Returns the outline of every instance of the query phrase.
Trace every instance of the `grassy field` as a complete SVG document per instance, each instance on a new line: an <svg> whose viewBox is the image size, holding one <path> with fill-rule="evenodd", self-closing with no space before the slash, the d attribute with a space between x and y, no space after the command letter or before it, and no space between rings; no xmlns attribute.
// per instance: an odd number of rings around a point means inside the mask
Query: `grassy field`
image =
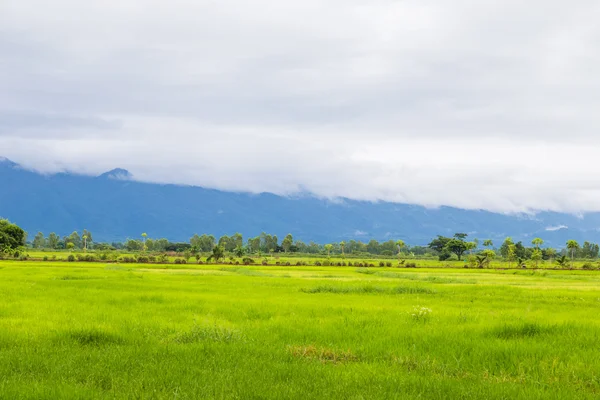
<svg viewBox="0 0 600 400"><path fill-rule="evenodd" d="M458 399L596 399L600 397L600 273L592 271L562 271L364 268L344 267L308 267L170 266L122 264L0 261L0 399L110 398L171 399L228 398L318 398L369 399L393 398Z"/></svg>

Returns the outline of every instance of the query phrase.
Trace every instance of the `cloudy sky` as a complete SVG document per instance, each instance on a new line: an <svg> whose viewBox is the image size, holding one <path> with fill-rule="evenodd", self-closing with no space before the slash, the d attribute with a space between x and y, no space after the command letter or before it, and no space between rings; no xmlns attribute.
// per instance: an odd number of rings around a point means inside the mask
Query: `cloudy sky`
<svg viewBox="0 0 600 400"><path fill-rule="evenodd" d="M94 175L116 167L127 168L139 180L192 184L222 189L287 194L310 191L320 196L407 202L430 206L445 205L508 212L549 209L574 212L600 210L600 4L597 0L558 1L554 0L366 0L102 0L1 0L0 5L0 155L46 173L65 169Z"/></svg>

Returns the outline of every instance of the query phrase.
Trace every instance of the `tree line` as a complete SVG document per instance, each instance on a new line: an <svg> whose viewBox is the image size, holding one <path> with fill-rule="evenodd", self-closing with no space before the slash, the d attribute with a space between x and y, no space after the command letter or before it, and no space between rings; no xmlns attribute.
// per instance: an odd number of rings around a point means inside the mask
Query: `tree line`
<svg viewBox="0 0 600 400"><path fill-rule="evenodd" d="M217 255L228 253L241 257L245 255L264 255L274 253L300 253L304 254L337 255L419 257L436 257L441 261L455 259L477 264L483 266L500 257L510 263L522 264L526 259L536 264L544 260L554 260L595 259L599 256L600 248L598 244L586 241L582 244L570 239L561 250L545 246L542 238L534 238L528 246L521 241L515 242L509 237L497 245L490 239L481 240L476 238L469 240L469 235L465 233L457 233L450 237L439 235L426 246L408 246L401 240L389 240L382 242L373 239L367 242L352 240L326 244L319 244L313 241L306 243L288 234L280 242L278 236L263 232L257 236L244 239L243 234L224 235L218 238L210 234L194 235L186 242L172 242L164 238L158 239L149 238L146 233L142 233L139 238L129 239L123 242L95 242L92 233L86 229L61 237L53 232L46 236L42 232L38 232L31 241L27 241L27 235L24 230L6 220L0 219L0 251L22 247L53 250L116 250L160 252L169 252L212 253Z"/></svg>

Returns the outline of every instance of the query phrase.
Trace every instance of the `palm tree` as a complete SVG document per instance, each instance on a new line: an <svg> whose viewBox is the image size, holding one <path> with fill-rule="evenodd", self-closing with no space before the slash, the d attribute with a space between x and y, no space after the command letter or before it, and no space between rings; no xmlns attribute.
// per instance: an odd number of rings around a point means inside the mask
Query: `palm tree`
<svg viewBox="0 0 600 400"><path fill-rule="evenodd" d="M571 254L571 269L573 269L573 263L576 250L580 247L577 241L573 240L569 240L567 243L567 249L570 250Z"/></svg>
<svg viewBox="0 0 600 400"><path fill-rule="evenodd" d="M405 242L402 240L398 240L394 243L397 245L398 249L398 258L400 261L401 253L402 251L405 246Z"/></svg>
<svg viewBox="0 0 600 400"><path fill-rule="evenodd" d="M342 254L343 259L345 257L345 253L344 252L346 243L343 241L342 240L339 244L341 248Z"/></svg>
<svg viewBox="0 0 600 400"><path fill-rule="evenodd" d="M542 244L543 246L544 240L540 238L535 238L532 240L532 244L537 248L535 249L539 249Z"/></svg>
<svg viewBox="0 0 600 400"><path fill-rule="evenodd" d="M146 249L146 239L148 235L146 234L148 233L142 233L141 235L143 239L143 248L145 252Z"/></svg>
<svg viewBox="0 0 600 400"><path fill-rule="evenodd" d="M330 257L330 253L333 248L333 245L331 244L327 244L324 246L328 253L328 257Z"/></svg>
<svg viewBox="0 0 600 400"><path fill-rule="evenodd" d="M87 248L87 237L88 239L87 235L83 235L83 237L82 237L84 241L84 252L86 252Z"/></svg>

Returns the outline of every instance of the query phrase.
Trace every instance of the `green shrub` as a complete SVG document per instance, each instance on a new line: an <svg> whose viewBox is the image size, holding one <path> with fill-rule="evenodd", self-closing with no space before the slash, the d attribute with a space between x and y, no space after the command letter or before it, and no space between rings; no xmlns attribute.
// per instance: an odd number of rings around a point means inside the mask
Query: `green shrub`
<svg viewBox="0 0 600 400"><path fill-rule="evenodd" d="M332 263L328 260L324 260L326 261L323 261L323 266L330 266L331 264Z"/></svg>
<svg viewBox="0 0 600 400"><path fill-rule="evenodd" d="M248 257L244 257L242 260L242 261L244 264L245 265L249 265L254 264L254 260L252 258Z"/></svg>
<svg viewBox="0 0 600 400"><path fill-rule="evenodd" d="M75 260L75 256L71 254L67 257L67 261L70 262L74 262Z"/></svg>
<svg viewBox="0 0 600 400"><path fill-rule="evenodd" d="M382 261L379 262L379 267L384 267L385 265L386 264Z"/></svg>

